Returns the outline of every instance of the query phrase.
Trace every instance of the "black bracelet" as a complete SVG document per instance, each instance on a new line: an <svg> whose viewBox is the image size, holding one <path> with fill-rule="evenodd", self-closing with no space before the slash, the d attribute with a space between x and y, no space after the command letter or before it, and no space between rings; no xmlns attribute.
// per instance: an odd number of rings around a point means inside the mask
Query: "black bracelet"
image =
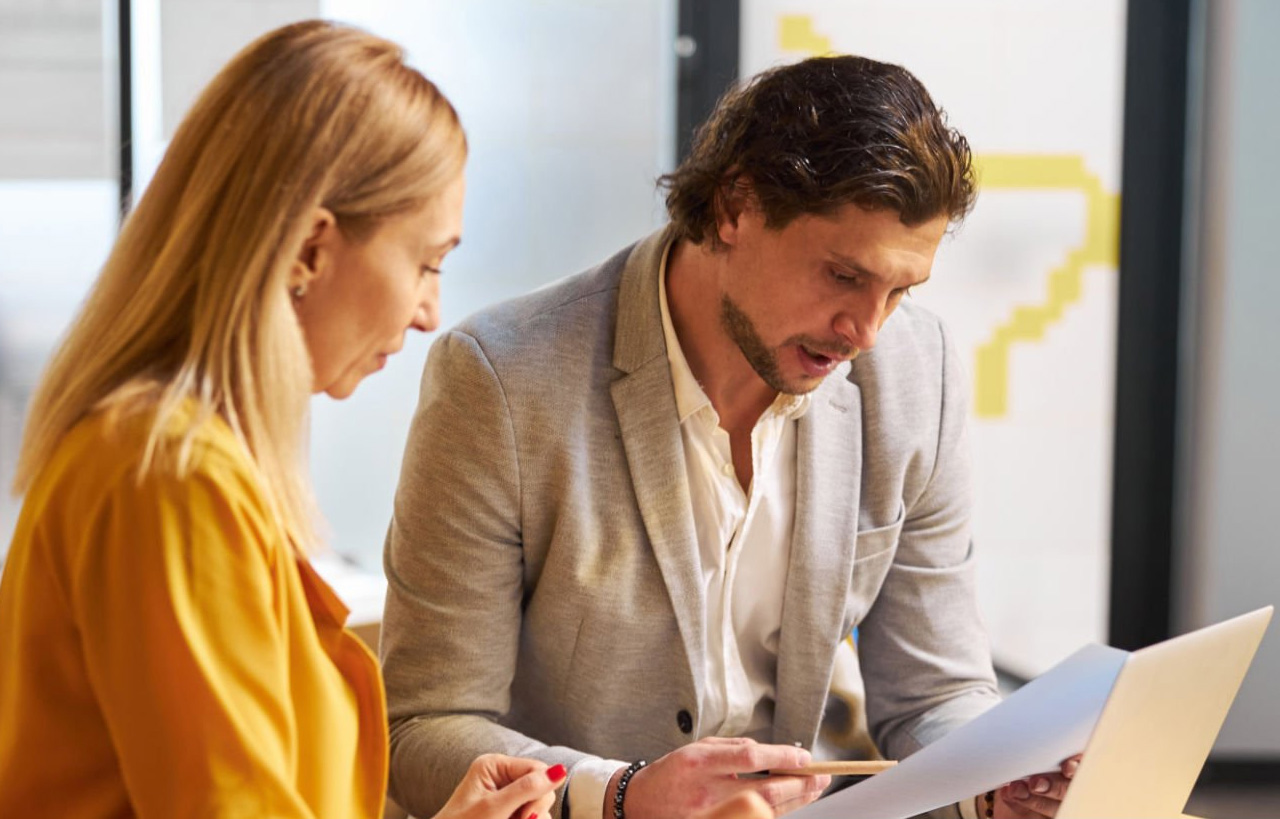
<svg viewBox="0 0 1280 819"><path fill-rule="evenodd" d="M631 779L637 772L648 764L645 760L637 760L629 765L624 771L618 782L617 789L614 796L614 802L613 813L614 819L624 819L623 804L627 787Z"/></svg>
<svg viewBox="0 0 1280 819"><path fill-rule="evenodd" d="M984 806L984 814L985 819L990 819L994 816L995 790L986 792L983 796Z"/></svg>

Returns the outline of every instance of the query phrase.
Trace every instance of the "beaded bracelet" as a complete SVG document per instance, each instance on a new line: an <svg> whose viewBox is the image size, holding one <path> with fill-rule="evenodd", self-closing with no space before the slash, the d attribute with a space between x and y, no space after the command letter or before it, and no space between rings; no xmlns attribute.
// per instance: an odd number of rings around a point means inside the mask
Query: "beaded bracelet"
<svg viewBox="0 0 1280 819"><path fill-rule="evenodd" d="M629 765L624 771L619 780L617 785L617 789L614 796L614 802L613 813L614 819L624 819L623 803L625 796L626 790L632 777L641 769L645 767L648 763L644 760L637 760Z"/></svg>
<svg viewBox="0 0 1280 819"><path fill-rule="evenodd" d="M985 807L984 814L985 819L990 819L994 816L995 790L984 793L983 798Z"/></svg>

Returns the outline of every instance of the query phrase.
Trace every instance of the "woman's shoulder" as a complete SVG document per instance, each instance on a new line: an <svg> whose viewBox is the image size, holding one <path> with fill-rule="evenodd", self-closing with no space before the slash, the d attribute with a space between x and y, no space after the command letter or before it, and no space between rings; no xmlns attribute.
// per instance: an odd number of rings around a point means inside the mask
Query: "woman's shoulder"
<svg viewBox="0 0 1280 819"><path fill-rule="evenodd" d="M161 417L161 410L155 406L124 409L110 406L98 409L75 425L64 437L32 489L32 495L50 494L74 497L74 507L85 511L111 494L122 492L141 495L157 495L176 485L198 483L213 486L242 504L265 508L251 458L242 442L219 415L201 413L192 401Z"/></svg>
<svg viewBox="0 0 1280 819"><path fill-rule="evenodd" d="M250 457L225 421L189 412L162 421L155 410L119 413L99 410L78 422L64 437L28 491L15 535L15 550L34 549L45 555L45 562L69 595L110 564L120 572L168 577L175 566L202 576L231 576L258 562L273 567L286 564L291 552L257 480ZM158 429L167 454L148 463L148 447ZM184 463L175 453L185 442L188 448Z"/></svg>

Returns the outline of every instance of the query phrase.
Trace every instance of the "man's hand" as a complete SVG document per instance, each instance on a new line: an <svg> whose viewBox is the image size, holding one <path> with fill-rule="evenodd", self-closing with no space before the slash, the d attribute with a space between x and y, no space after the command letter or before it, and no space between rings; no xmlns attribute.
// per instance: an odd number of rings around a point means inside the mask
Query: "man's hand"
<svg viewBox="0 0 1280 819"><path fill-rule="evenodd" d="M668 819L714 808L726 800L744 793L754 793L763 799L767 808L780 814L799 808L817 798L830 783L830 776L781 776L738 778L742 775L758 773L771 769L800 767L812 761L809 751L791 746L765 745L746 738L713 738L704 739L673 751L634 774L626 791L624 808L628 819ZM618 779L616 774L606 793L606 808L611 807ZM712 812L716 819L724 819L730 815ZM754 819L759 813L744 813Z"/></svg>
<svg viewBox="0 0 1280 819"><path fill-rule="evenodd" d="M1078 766L1081 756L1077 755L1064 760L1058 772L1049 772L1035 775L1006 784L997 790L993 816L998 819L1039 819L1056 815Z"/></svg>
<svg viewBox="0 0 1280 819"><path fill-rule="evenodd" d="M524 819L545 818L554 801L554 791L566 778L566 770L561 764L549 769L540 761L490 754L486 754L476 758L442 810L436 815L434 819Z"/></svg>

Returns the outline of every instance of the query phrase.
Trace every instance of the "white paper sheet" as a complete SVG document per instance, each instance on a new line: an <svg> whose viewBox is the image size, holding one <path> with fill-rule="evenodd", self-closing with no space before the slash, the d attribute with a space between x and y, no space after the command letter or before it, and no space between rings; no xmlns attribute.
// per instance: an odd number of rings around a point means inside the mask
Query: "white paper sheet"
<svg viewBox="0 0 1280 819"><path fill-rule="evenodd" d="M919 751L887 771L788 815L792 819L905 819L987 791L1020 777L1057 769L1062 760L1083 750L1129 652L1100 645L1091 645L1081 649L978 718Z"/></svg>

